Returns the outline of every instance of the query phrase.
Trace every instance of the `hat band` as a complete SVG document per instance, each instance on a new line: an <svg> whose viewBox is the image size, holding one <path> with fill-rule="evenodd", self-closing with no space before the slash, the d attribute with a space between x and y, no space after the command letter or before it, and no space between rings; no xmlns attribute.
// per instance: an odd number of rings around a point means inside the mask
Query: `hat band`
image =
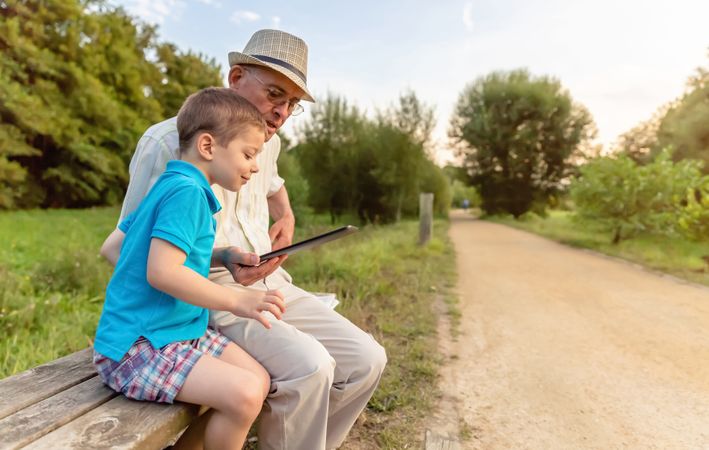
<svg viewBox="0 0 709 450"><path fill-rule="evenodd" d="M306 76L299 70L294 66L286 62L279 59L263 55L256 55L252 54L248 55L265 62L271 63L280 66L289 70L299 76L304 83L306 83Z"/></svg>

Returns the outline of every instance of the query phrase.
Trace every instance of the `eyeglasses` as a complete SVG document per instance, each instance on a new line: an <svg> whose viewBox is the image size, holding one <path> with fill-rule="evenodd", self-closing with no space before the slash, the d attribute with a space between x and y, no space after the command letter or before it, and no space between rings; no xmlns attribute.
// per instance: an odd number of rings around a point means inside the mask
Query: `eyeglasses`
<svg viewBox="0 0 709 450"><path fill-rule="evenodd" d="M280 89L279 88L267 85L264 81L257 77L253 71L247 70L250 74L266 88L267 98L270 103L275 106L281 106L287 103L287 109L290 115L295 116L301 114L304 110L303 106L299 103L299 99L287 99L287 93Z"/></svg>

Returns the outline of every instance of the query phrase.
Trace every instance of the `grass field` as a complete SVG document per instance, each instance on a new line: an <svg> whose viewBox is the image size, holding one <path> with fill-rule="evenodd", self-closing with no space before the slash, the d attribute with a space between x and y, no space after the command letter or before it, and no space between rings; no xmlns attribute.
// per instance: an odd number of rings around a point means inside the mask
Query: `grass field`
<svg viewBox="0 0 709 450"><path fill-rule="evenodd" d="M547 218L533 215L523 220L515 220L510 217L494 217L485 219L533 232L572 246L591 249L609 255L637 263L649 268L705 285L709 285L709 265L704 258L709 258L709 242L695 242L679 237L670 238L666 236L642 235L623 241L616 245L611 243L612 237L611 233L600 228L592 223L575 220L572 213L565 211L551 211Z"/></svg>
<svg viewBox="0 0 709 450"><path fill-rule="evenodd" d="M411 221L390 226L366 227L358 234L311 251L297 254L288 260L286 267L300 287L323 292L336 292L340 301L338 311L374 335L387 350L389 362L380 386L348 440L347 448L380 448L391 449L420 447L423 437L422 420L430 410L437 393L435 386L438 361L435 330L437 317L433 306L438 297L446 299L455 277L451 245L447 238L447 222L436 221L434 239L424 248L417 247L418 223ZM98 249L103 239L115 226L118 210L114 208L101 209L12 212L0 212L0 288L0 327L3 337L0 347L0 378L89 346L100 313L105 285L112 269L98 256ZM298 223L296 238L300 239L332 227L324 217L312 216ZM454 312L455 304L448 301L449 309Z"/></svg>

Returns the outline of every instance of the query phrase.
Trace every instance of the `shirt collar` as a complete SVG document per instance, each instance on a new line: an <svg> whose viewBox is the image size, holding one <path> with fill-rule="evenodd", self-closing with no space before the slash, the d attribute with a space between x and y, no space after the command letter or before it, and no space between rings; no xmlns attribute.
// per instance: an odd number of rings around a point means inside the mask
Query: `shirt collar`
<svg viewBox="0 0 709 450"><path fill-rule="evenodd" d="M194 180L203 190L205 192L211 213L214 214L221 210L221 205L216 197L205 176L196 166L188 162L180 160L172 160L167 163L166 172L179 174L185 176Z"/></svg>

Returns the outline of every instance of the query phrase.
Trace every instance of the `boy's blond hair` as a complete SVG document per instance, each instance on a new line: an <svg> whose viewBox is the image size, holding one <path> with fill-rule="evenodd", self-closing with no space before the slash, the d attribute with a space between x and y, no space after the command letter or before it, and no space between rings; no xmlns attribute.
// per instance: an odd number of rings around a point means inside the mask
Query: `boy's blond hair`
<svg viewBox="0 0 709 450"><path fill-rule="evenodd" d="M227 145L238 135L250 126L256 127L266 133L266 125L260 111L247 100L229 88L210 87L199 91L189 96L180 109L177 116L177 125L180 153L186 152L190 147L194 138L202 131L211 134L220 145Z"/></svg>

